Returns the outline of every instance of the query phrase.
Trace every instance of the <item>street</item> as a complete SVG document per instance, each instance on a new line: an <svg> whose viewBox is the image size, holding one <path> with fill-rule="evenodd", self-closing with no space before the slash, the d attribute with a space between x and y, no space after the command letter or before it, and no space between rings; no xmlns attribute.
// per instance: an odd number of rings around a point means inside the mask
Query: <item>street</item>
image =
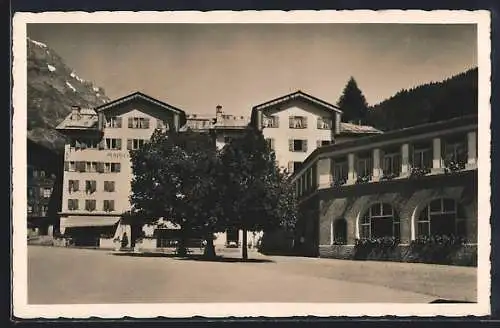
<svg viewBox="0 0 500 328"><path fill-rule="evenodd" d="M249 256L253 261L241 262L236 259L241 255L236 252L225 254L226 260L214 262L163 256L137 256L109 251L33 246L28 246L28 304L136 303L197 302L336 302L340 303L357 302L426 303L439 299L476 301L476 268L457 267L421 264L346 261L326 259L268 256L249 251Z"/></svg>

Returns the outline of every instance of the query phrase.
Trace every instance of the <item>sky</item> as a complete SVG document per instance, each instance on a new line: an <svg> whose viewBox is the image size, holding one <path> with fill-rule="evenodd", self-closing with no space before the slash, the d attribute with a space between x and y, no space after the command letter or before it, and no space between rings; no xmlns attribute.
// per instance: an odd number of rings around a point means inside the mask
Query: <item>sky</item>
<svg viewBox="0 0 500 328"><path fill-rule="evenodd" d="M214 114L216 106L221 104L227 114L248 115L253 106L295 91L300 90L331 103L337 102L348 79L353 76L371 106L402 90L433 81L439 81L477 66L477 30L475 25L425 24L359 24L28 24L28 37L46 44L60 55L68 66L73 68L79 76L104 88L107 96L114 100L137 90L182 109L188 113Z"/></svg>

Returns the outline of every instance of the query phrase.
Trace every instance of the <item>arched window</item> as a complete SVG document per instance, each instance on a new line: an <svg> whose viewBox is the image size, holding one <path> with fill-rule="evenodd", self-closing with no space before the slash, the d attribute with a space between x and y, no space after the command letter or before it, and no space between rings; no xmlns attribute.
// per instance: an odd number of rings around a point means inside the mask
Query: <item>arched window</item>
<svg viewBox="0 0 500 328"><path fill-rule="evenodd" d="M360 238L367 238L394 237L399 239L400 235L400 220L395 214L393 207L389 204L383 203L377 203L372 205L364 215L360 218Z"/></svg>
<svg viewBox="0 0 500 328"><path fill-rule="evenodd" d="M417 236L448 235L466 236L465 216L462 207L458 205L456 201L452 199L440 198L432 201L421 211L417 221Z"/></svg>

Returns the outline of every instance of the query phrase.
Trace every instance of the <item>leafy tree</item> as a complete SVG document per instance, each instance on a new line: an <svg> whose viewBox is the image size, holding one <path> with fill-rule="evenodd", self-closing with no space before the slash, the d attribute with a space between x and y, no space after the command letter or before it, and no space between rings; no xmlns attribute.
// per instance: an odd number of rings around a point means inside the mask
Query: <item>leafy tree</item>
<svg viewBox="0 0 500 328"><path fill-rule="evenodd" d="M281 226L293 225L296 219L296 205L292 187L287 181L285 174L278 169L274 154L268 147L262 133L249 127L244 136L236 139L224 147L221 156L222 167L225 173L221 178L220 185L223 189L223 201L222 205L227 227L241 229L243 233L242 248L242 259L248 259L247 240L247 232L275 229Z"/></svg>
<svg viewBox="0 0 500 328"><path fill-rule="evenodd" d="M348 122L351 121L366 123L366 118L368 111L368 105L364 96L353 77L351 77L347 83L344 89L342 94L337 103L337 105L343 112L343 120Z"/></svg>
<svg viewBox="0 0 500 328"><path fill-rule="evenodd" d="M215 256L215 250L213 246L213 234L223 228L220 221L219 190L216 183L218 175L221 171L216 149L211 138L207 135L188 131L183 133L165 133L156 132L148 143L137 150L131 151L132 167L134 174L131 201L135 210L144 218L148 217L154 219L163 218L181 227L181 234L179 252L184 256L186 251L186 243L188 236L193 234L206 237L207 245L204 252L208 256Z"/></svg>

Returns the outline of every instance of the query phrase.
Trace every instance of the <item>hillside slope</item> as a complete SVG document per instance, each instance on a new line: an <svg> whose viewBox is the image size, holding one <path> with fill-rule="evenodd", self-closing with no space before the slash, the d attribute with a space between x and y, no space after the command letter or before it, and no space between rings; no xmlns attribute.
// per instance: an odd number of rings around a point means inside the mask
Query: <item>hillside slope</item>
<svg viewBox="0 0 500 328"><path fill-rule="evenodd" d="M27 47L27 120L29 138L53 149L60 150L63 143L63 137L52 129L63 120L71 110L71 105L78 105L82 107L94 107L109 101L103 89L79 77L74 70L67 66L62 58L45 44L28 38Z"/></svg>
<svg viewBox="0 0 500 328"><path fill-rule="evenodd" d="M419 86L409 90L401 90L393 96L370 108L368 116L369 123L377 128L385 131L403 128L416 125L444 120L469 114L477 113L478 109L478 101L477 97L478 89L478 71L476 67L467 71L440 82L434 82Z"/></svg>

